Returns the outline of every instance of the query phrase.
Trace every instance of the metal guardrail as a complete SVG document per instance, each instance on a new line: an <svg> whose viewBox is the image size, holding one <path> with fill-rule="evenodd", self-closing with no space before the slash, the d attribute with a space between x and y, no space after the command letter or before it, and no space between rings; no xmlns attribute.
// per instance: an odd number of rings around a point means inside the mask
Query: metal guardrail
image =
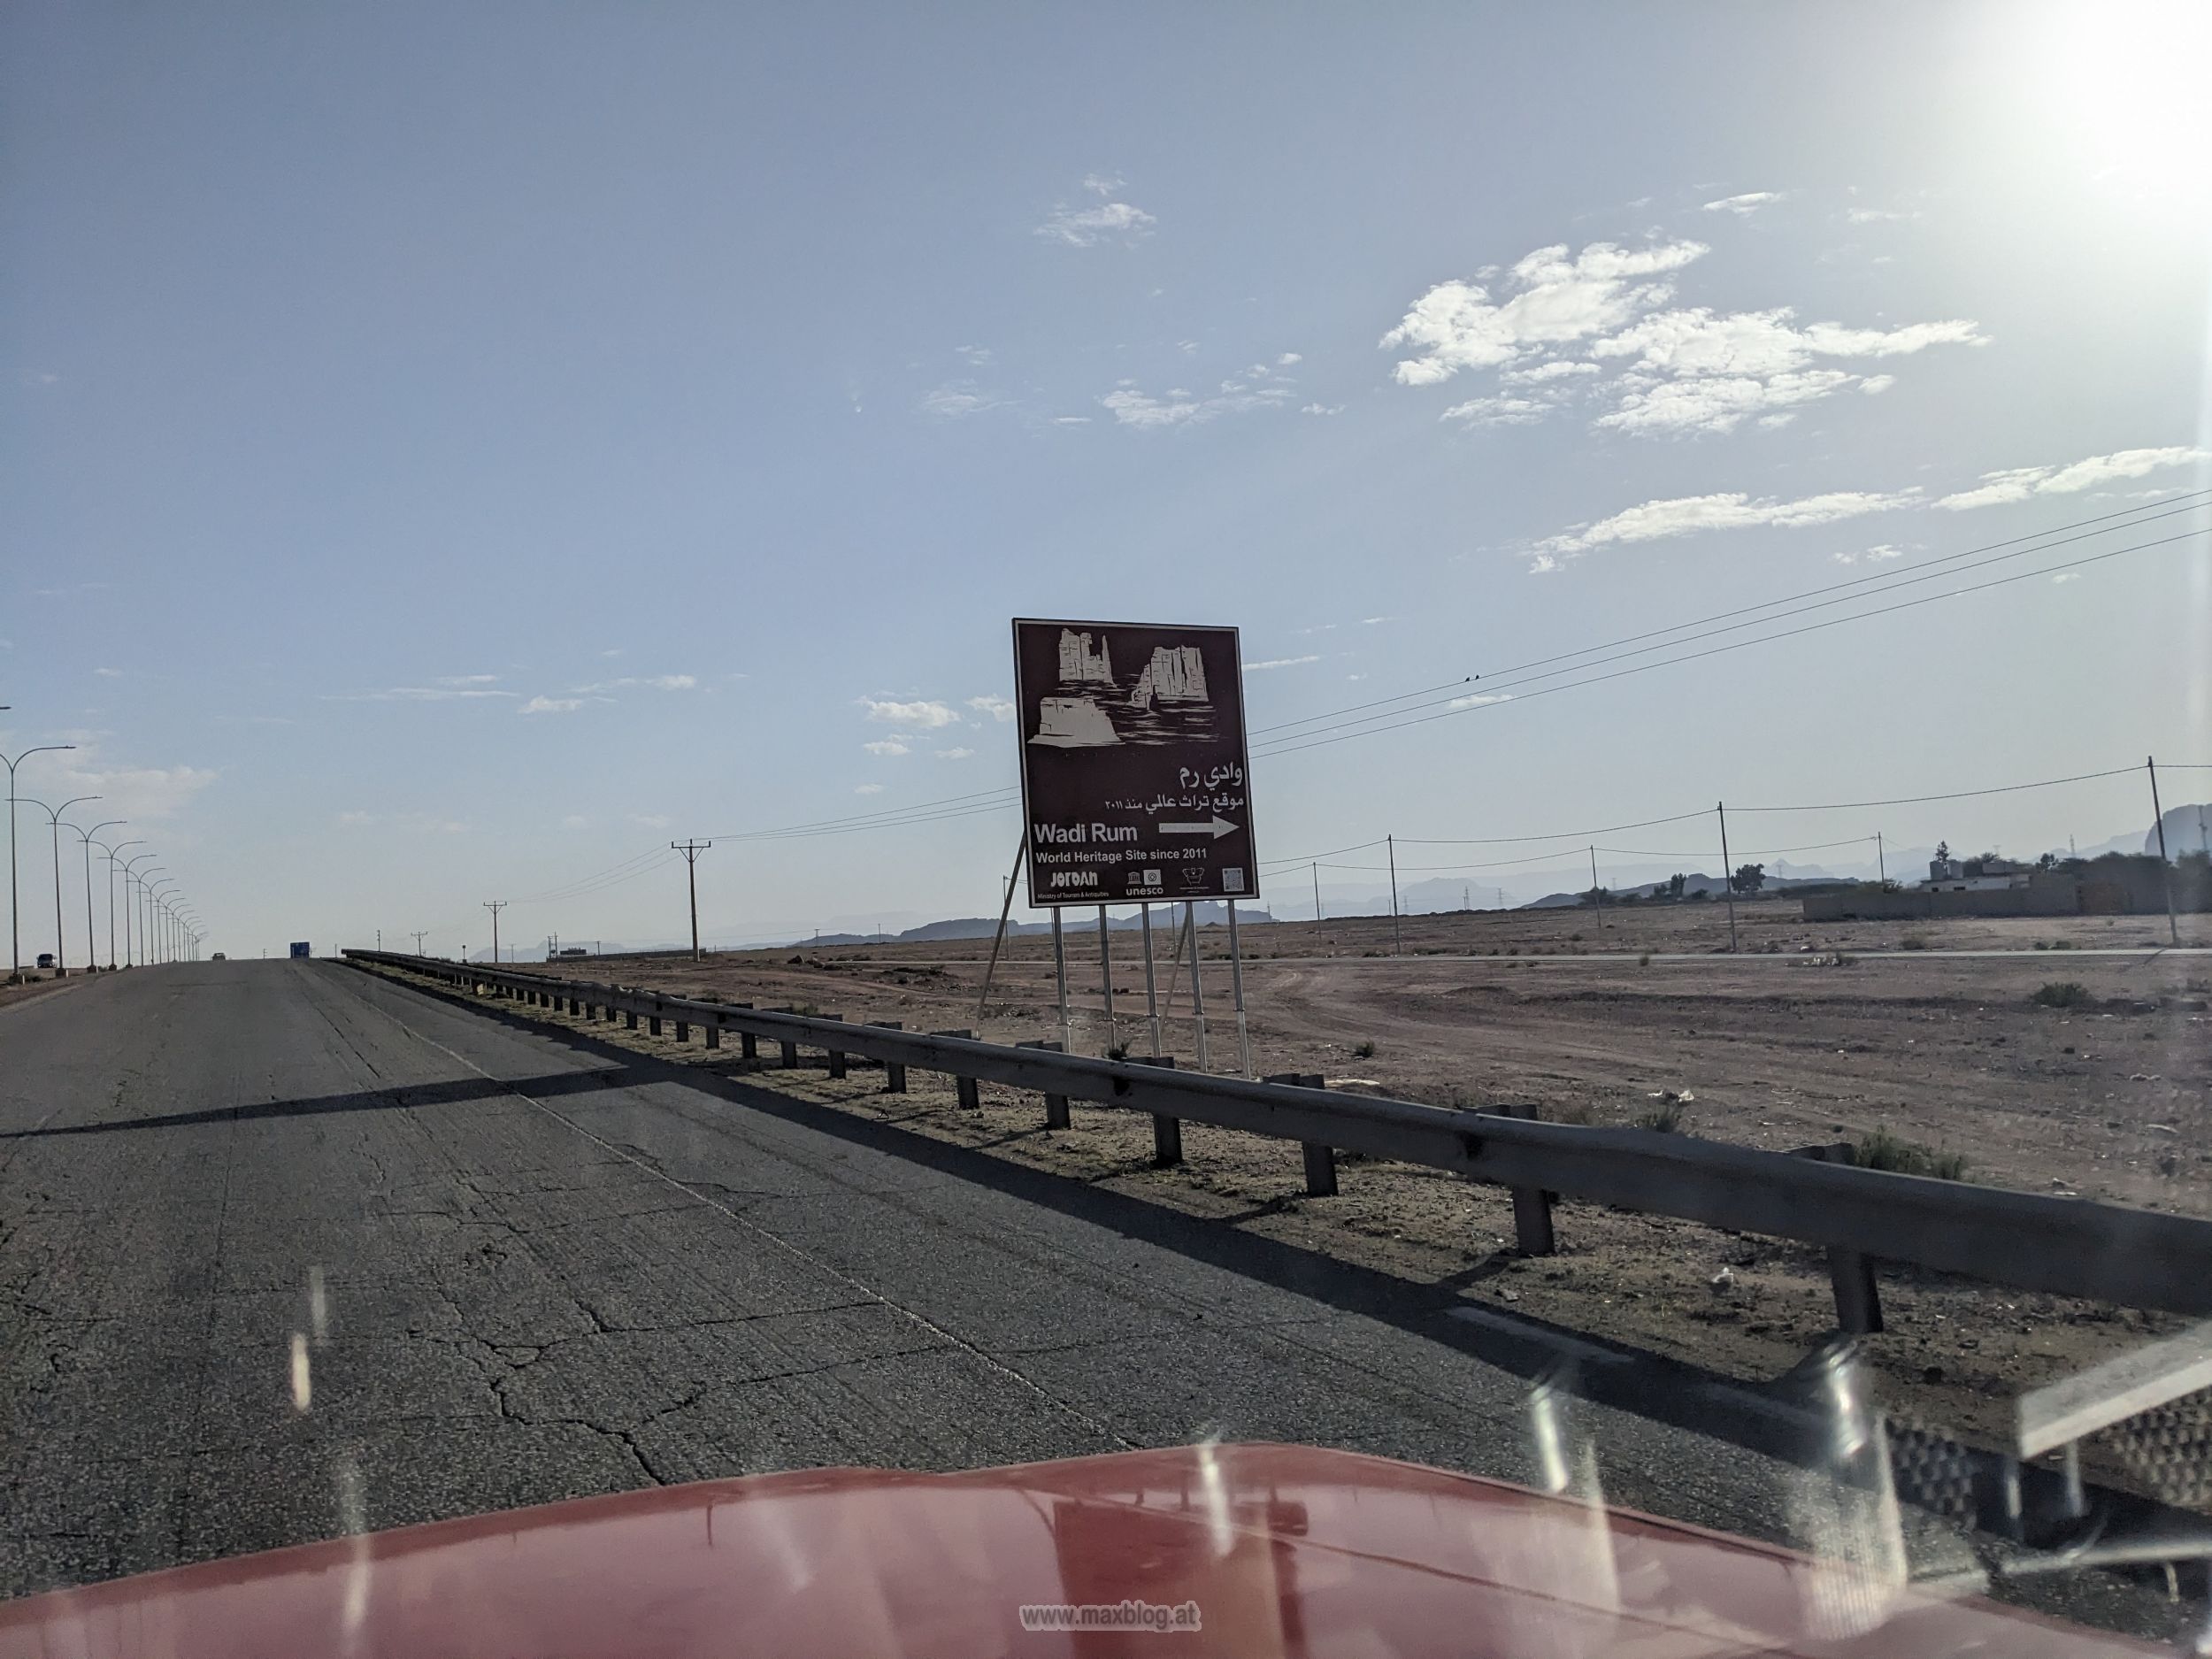
<svg viewBox="0 0 2212 1659"><path fill-rule="evenodd" d="M1525 1106L1462 1110L1325 1089L1316 1080L1261 1082L1178 1071L1171 1059L1110 1060L976 1041L970 1033L928 1033L392 953L347 949L348 960L408 971L465 990L543 1003L586 1018L672 1024L681 1041L695 1024L710 1048L734 1033L751 1058L762 1040L777 1043L783 1065L796 1066L802 1048L822 1051L834 1076L856 1056L884 1065L887 1090L903 1092L908 1068L953 1076L970 1106L979 1080L1042 1094L1051 1122L1064 1124L1068 1100L1147 1112L1154 1118L1158 1162L1179 1163L1183 1119L1302 1143L1310 1193L1334 1191L1334 1151L1423 1164L1514 1190L1517 1244L1529 1255L1552 1251L1551 1202L1561 1196L1825 1247L1844 1330L1882 1328L1872 1270L1878 1263L1909 1264L2013 1287L2125 1306L2194 1315L2212 1314L2212 1222L2126 1207L1883 1171L1654 1131L1542 1123Z"/></svg>

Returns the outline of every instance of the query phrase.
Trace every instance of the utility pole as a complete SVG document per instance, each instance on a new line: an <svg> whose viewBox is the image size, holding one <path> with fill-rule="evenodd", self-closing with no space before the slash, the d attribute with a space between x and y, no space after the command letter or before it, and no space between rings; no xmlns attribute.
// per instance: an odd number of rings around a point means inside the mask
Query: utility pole
<svg viewBox="0 0 2212 1659"><path fill-rule="evenodd" d="M2169 861L2167 845L2156 780L2154 757L2147 757L2161 864L2169 912L2170 941L2178 946L2177 918L2171 864Z"/></svg>
<svg viewBox="0 0 2212 1659"><path fill-rule="evenodd" d="M1603 891L1599 878L1594 844L1589 849L1593 878L1593 897L1601 930L1604 926L1602 900Z"/></svg>
<svg viewBox="0 0 2212 1659"><path fill-rule="evenodd" d="M1317 873L1317 862L1311 865L1317 934L1319 925L1323 918L1322 905L1318 888Z"/></svg>
<svg viewBox="0 0 2212 1659"><path fill-rule="evenodd" d="M427 930L411 930L411 935L415 941L417 956L420 957L423 954L423 941Z"/></svg>
<svg viewBox="0 0 2212 1659"><path fill-rule="evenodd" d="M683 853L687 860L690 897L690 910L693 958L695 962L701 959L696 907L695 866L698 854L711 848L712 842L688 840L683 842L671 842L672 849Z"/></svg>
<svg viewBox="0 0 2212 1659"><path fill-rule="evenodd" d="M1725 827L1724 801L1717 803L1724 859L1724 887L1728 910L1732 954L1739 949L1733 899L1734 887L1732 866L1730 861Z"/></svg>
<svg viewBox="0 0 2212 1659"><path fill-rule="evenodd" d="M495 966L500 965L501 959L498 940L498 917L500 910L506 907L508 901L483 902L482 907L487 909L491 914L492 935L492 945Z"/></svg>
<svg viewBox="0 0 2212 1659"><path fill-rule="evenodd" d="M1394 835L1386 835L1386 847L1388 850L1392 895L1392 913L1394 927L1394 955L1402 956L1402 941L1394 861Z"/></svg>
<svg viewBox="0 0 2212 1659"><path fill-rule="evenodd" d="M1882 832L1878 830L1876 838L1878 844L1878 872L1882 885L1886 886L1886 858Z"/></svg>

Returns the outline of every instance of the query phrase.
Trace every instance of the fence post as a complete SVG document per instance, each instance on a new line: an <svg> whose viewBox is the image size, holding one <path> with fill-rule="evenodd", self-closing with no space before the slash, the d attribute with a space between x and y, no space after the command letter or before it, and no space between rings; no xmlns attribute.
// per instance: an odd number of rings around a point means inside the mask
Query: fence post
<svg viewBox="0 0 2212 1659"><path fill-rule="evenodd" d="M1338 1186L1334 1148L1325 1144L1310 1142L1301 1142L1306 1194L1310 1196L1326 1196L1338 1194ZM1315 1088L1325 1087L1325 1078L1320 1075L1291 1072L1270 1076L1263 1080L1270 1083Z"/></svg>
<svg viewBox="0 0 2212 1659"><path fill-rule="evenodd" d="M653 1036L662 1035L662 1021L657 1003L654 1010L648 1014L648 1034Z"/></svg>
<svg viewBox="0 0 2212 1659"><path fill-rule="evenodd" d="M623 1010L626 1030L635 1031L638 1027L638 1014L633 1007Z"/></svg>
<svg viewBox="0 0 2212 1659"><path fill-rule="evenodd" d="M722 1027L719 1017L711 1015L703 1023L704 1029L704 1046L710 1050L718 1049L721 1046Z"/></svg>
<svg viewBox="0 0 2212 1659"><path fill-rule="evenodd" d="M1861 1252L1832 1245L1826 1252L1839 1331L1852 1334L1878 1333L1885 1329L1877 1280L1871 1261ZM1823 1163L1855 1165L1855 1152L1850 1142L1833 1142L1797 1148L1796 1154Z"/></svg>
<svg viewBox="0 0 2212 1659"><path fill-rule="evenodd" d="M1069 1101L1065 1095L1048 1093L1043 1096L1046 1111L1046 1128L1050 1129L1065 1129L1071 1126ZM1063 1052L1063 1045L1057 1041L1036 1040L1018 1042L1017 1048Z"/></svg>
<svg viewBox="0 0 2212 1659"><path fill-rule="evenodd" d="M679 1018L674 1023L674 1041L680 1044L688 1043L689 1039L689 1024L687 1020Z"/></svg>
<svg viewBox="0 0 2212 1659"><path fill-rule="evenodd" d="M847 1056L844 1052L833 1048L826 1050L827 1074L829 1078L834 1079L846 1078L847 1073ZM845 1018L841 1013L818 1016L823 1018L842 1022Z"/></svg>

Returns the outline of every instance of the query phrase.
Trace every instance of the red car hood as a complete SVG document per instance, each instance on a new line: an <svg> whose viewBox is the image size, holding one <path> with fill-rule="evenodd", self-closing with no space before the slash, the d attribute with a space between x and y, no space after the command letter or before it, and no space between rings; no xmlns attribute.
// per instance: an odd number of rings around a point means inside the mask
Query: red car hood
<svg viewBox="0 0 2212 1659"><path fill-rule="evenodd" d="M1179 1448L948 1476L835 1469L699 1483L348 1538L35 1597L0 1606L0 1659L303 1659L352 1655L640 1659L676 1655L1700 1655L1729 1654L2071 1655L2157 1651L1972 1600L1945 1600L1772 1548L1620 1510L1598 1511L1504 1484L1362 1455L1289 1445ZM1090 1605L1170 1629L1025 1629L1022 1609Z"/></svg>

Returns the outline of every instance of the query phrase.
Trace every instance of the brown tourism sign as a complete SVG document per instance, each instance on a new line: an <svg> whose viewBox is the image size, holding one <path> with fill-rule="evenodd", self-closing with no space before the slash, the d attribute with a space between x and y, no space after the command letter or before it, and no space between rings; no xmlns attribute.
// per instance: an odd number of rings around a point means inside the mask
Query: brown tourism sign
<svg viewBox="0 0 2212 1659"><path fill-rule="evenodd" d="M1038 906L1254 898L1258 889L1237 629L1231 627L1015 619L1013 626L1030 898Z"/></svg>

